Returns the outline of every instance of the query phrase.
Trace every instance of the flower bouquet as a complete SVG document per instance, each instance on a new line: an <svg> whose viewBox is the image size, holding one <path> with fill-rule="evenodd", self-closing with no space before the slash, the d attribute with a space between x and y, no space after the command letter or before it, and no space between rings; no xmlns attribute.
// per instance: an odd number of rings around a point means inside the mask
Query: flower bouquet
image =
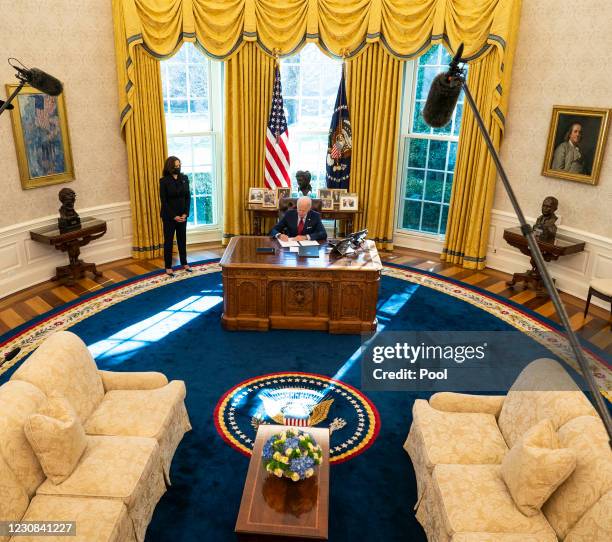
<svg viewBox="0 0 612 542"><path fill-rule="evenodd" d="M322 452L321 448L310 435L297 429L288 429L269 438L263 446L263 462L267 471L280 478L285 477L297 482L313 476L315 468L322 463Z"/></svg>

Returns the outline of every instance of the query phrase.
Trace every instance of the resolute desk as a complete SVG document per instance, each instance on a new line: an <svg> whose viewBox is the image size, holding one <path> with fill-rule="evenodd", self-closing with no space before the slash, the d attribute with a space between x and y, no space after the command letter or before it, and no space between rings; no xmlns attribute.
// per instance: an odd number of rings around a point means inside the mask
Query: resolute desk
<svg viewBox="0 0 612 542"><path fill-rule="evenodd" d="M366 241L363 248L354 255L342 257L330 253L330 247L323 243L320 248L318 257L302 257L286 248L281 248L278 241L265 237L233 237L221 260L224 296L224 311L222 317L222 324L226 330L255 330L284 329L327 330L331 333L360 333L377 330L376 309L382 265L373 241ZM255 252L257 247L273 247L277 250L274 254Z"/></svg>

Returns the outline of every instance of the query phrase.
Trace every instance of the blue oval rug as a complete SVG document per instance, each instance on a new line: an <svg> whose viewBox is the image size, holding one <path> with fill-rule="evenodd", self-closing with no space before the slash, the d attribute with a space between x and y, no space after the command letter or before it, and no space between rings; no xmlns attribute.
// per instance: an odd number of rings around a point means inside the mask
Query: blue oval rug
<svg viewBox="0 0 612 542"><path fill-rule="evenodd" d="M360 337L303 331L225 332L220 325L223 292L217 261L197 264L193 276L182 274L171 281L156 272L107 288L52 312L0 338L0 355L19 345L24 349L0 378L4 383L20 360L56 329L70 329L84 340L96 358L100 368L123 371L161 371L171 378L187 382L187 407L193 427L180 444L172 464L172 486L158 504L146 540L196 540L235 541L234 528L257 424L293 421L330 428L331 463L329 541L380 540L382 531L386 541L426 540L412 509L416 501L416 484L410 460L402 447L412 421L411 410L415 398L430 396L424 392L361 392ZM526 363L538 357L555 357L569 362L571 358L556 325L518 305L468 285L416 269L387 265L382 276L378 308L378 320L390 331L519 331L520 350ZM589 346L589 358L602 389L611 388L608 356ZM282 413L276 406L280 401L287 407Z"/></svg>

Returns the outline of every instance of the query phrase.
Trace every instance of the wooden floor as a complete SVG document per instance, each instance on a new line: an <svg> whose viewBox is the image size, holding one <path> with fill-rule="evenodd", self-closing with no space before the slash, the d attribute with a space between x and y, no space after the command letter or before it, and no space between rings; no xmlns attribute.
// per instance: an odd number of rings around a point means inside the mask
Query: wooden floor
<svg viewBox="0 0 612 542"><path fill-rule="evenodd" d="M12 295L0 300L0 335L57 306L75 299L84 294L138 275L163 268L162 259L146 260L126 259L98 266L104 276L95 279L89 275L71 287L59 285L49 281ZM402 264L433 272L474 285L519 303L553 320L558 321L553 305L547 298L538 298L532 290L524 290L520 287L515 290L508 289L506 285L509 275L495 270L472 271L439 261L437 255L415 250L398 248L393 253L381 253L382 259L391 263ZM605 310L591 305L588 317L583 317L584 301L565 294L561 294L573 327L580 335L605 351L612 354L612 332L610 328L609 313ZM220 244L204 244L189 248L189 259L193 261L220 257L224 251Z"/></svg>

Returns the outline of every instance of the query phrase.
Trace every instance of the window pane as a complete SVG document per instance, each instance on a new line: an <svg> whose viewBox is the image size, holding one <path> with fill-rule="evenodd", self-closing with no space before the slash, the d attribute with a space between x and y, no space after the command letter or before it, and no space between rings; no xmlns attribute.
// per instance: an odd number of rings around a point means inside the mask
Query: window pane
<svg viewBox="0 0 612 542"><path fill-rule="evenodd" d="M445 204L442 208L442 215L441 220L440 233L443 234L446 232L446 227L448 219L448 214L449 206Z"/></svg>
<svg viewBox="0 0 612 542"><path fill-rule="evenodd" d="M425 53L419 58L419 65L437 65L439 56L439 45L434 45Z"/></svg>
<svg viewBox="0 0 612 542"><path fill-rule="evenodd" d="M422 219L421 230L427 232L438 233L439 220L440 216L440 210L441 206L439 204L427 203L423 203L423 214Z"/></svg>
<svg viewBox="0 0 612 542"><path fill-rule="evenodd" d="M404 203L404 210L402 226L403 228L412 229L419 229L421 209L422 203L418 201L406 200Z"/></svg>
<svg viewBox="0 0 612 542"><path fill-rule="evenodd" d="M417 199L421 200L423 198L423 194L425 174L425 170L415 170L409 168L407 172L407 176L405 196L408 199Z"/></svg>
<svg viewBox="0 0 612 542"><path fill-rule="evenodd" d="M448 170L450 171L454 171L456 161L457 147L457 142L451 142L450 145L449 155L448 162Z"/></svg>
<svg viewBox="0 0 612 542"><path fill-rule="evenodd" d="M431 129L425 122L422 116L422 109L424 106L425 101L416 101L415 103L413 121L413 125L412 132L419 134L431 134Z"/></svg>
<svg viewBox="0 0 612 542"><path fill-rule="evenodd" d="M341 62L323 54L315 44L308 44L297 54L281 60L281 72L285 112L289 129L290 175L293 189L298 190L294 174L299 170L309 170L312 176L311 185L314 191L325 186L325 160L327 149L328 132L341 74Z"/></svg>
<svg viewBox="0 0 612 542"><path fill-rule="evenodd" d="M212 130L210 104L219 102L211 102L210 73L212 62L190 43L185 43L178 54L168 60L161 62L161 68L165 101L164 105L166 124L168 152L181 160L183 170L190 180L190 189L192 194L190 215L188 221L189 226L208 224L213 224L216 219L214 205L216 197L214 137L208 133Z"/></svg>
<svg viewBox="0 0 612 542"><path fill-rule="evenodd" d="M441 172L436 172L428 171L426 179L424 199L430 201L434 201L439 202L442 200L442 196L444 185L444 178L445 174Z"/></svg>
<svg viewBox="0 0 612 542"><path fill-rule="evenodd" d="M407 140L407 144L409 147L409 153L408 166L413 167L426 168L426 163L428 147L428 141L425 139L417 139L415 138Z"/></svg>
<svg viewBox="0 0 612 542"><path fill-rule="evenodd" d="M430 140L428 168L431 169L441 170L445 170L446 162L446 157L448 146L448 142L444 141Z"/></svg>
<svg viewBox="0 0 612 542"><path fill-rule="evenodd" d="M412 90L409 94L413 100L412 108L413 114L408 126L402 128L405 137L404 148L406 169L403 174L404 190L404 198L401 203L400 217L401 223L400 227L438 234L445 232L457 156L457 143L463 111L463 92L460 96L451 123L444 128L432 129L422 119L421 112L428 94L431 82L436 75L447 69L451 56L442 46L438 45L431 48L418 59L416 69L407 71L407 78L412 72ZM404 107L410 108L410 104L404 103Z"/></svg>
<svg viewBox="0 0 612 542"><path fill-rule="evenodd" d="M452 189L453 177L454 177L453 173L447 173L446 176L446 180L444 194L444 200L442 200L446 203L449 203L451 198Z"/></svg>

